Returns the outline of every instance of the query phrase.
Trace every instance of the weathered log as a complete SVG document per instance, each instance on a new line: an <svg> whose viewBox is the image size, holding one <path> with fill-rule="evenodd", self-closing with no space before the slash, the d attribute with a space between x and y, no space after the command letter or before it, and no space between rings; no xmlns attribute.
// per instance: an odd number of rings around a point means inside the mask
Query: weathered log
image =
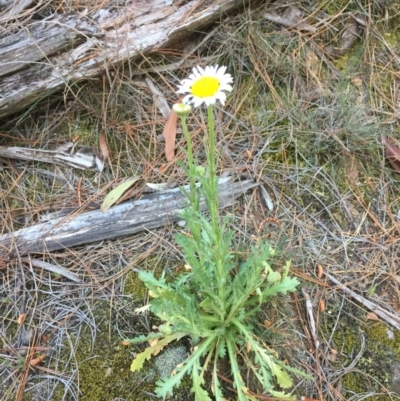
<svg viewBox="0 0 400 401"><path fill-rule="evenodd" d="M28 30L22 30L10 36L6 36L0 39L0 47L2 51L0 54L0 77L22 69L28 65L36 63L39 68L48 65L48 61L44 58L79 45L85 41L87 35L93 36L96 32L96 27L86 21L68 16L59 16L50 21L43 21L31 23Z"/></svg>
<svg viewBox="0 0 400 401"><path fill-rule="evenodd" d="M154 193L139 200L132 200L113 207L106 213L96 210L77 215L73 213L68 216L55 219L49 222L39 224L10 233L0 235L0 258L8 258L17 255L25 255L31 253L39 253L61 249L78 245L134 234L141 231L158 227L181 220L180 215L187 201L178 187L162 192ZM259 184L251 180L233 182L232 178L220 178L219 187L219 201L220 207L226 207L232 205L237 197ZM207 208L203 199L200 205L201 211Z"/></svg>
<svg viewBox="0 0 400 401"><path fill-rule="evenodd" d="M63 166L67 166L83 170L86 169L95 169L102 172L104 165L103 161L98 158L91 148L83 147L85 148L80 148L75 152L69 152L60 150L50 151L52 150L35 149L16 147L6 147L0 146L0 157L17 159L20 160L36 161L55 164Z"/></svg>
<svg viewBox="0 0 400 401"><path fill-rule="evenodd" d="M15 19L21 20L24 16L23 11L33 5L31 4L36 2L33 0L21 0L17 1L13 0L0 0L0 23L3 27L6 22ZM34 10L30 9L31 14Z"/></svg>
<svg viewBox="0 0 400 401"><path fill-rule="evenodd" d="M250 0L134 0L127 6L116 9L110 0L99 10L89 11L85 14L74 12L55 16L42 21L31 21L16 33L0 31L0 117L20 111L42 97L62 88L68 83L100 75L109 65L122 63L130 59L134 59L159 48L169 46L180 41L191 32L203 29L229 12L252 1Z"/></svg>

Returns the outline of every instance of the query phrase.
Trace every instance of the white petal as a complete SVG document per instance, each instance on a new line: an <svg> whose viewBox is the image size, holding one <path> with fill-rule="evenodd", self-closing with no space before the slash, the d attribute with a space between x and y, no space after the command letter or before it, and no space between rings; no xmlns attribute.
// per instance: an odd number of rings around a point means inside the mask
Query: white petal
<svg viewBox="0 0 400 401"><path fill-rule="evenodd" d="M180 87L176 92L179 94L183 94L188 92L188 90L184 87Z"/></svg>
<svg viewBox="0 0 400 401"><path fill-rule="evenodd" d="M228 84L233 82L233 78L230 76L228 76L227 74L225 75L221 78L220 79L221 82L223 83Z"/></svg>
<svg viewBox="0 0 400 401"><path fill-rule="evenodd" d="M193 106L197 108L198 107L202 104L203 100L204 99L194 97L192 101L193 102Z"/></svg>
<svg viewBox="0 0 400 401"><path fill-rule="evenodd" d="M200 76L204 75L205 71L201 66L197 66L197 70L199 75Z"/></svg>
<svg viewBox="0 0 400 401"><path fill-rule="evenodd" d="M229 92L233 90L233 87L231 85L227 84L224 84L220 86L219 90L222 91L227 91Z"/></svg>
<svg viewBox="0 0 400 401"><path fill-rule="evenodd" d="M221 93L218 93L216 97L218 98L223 105L225 104L226 96L227 95L223 92L219 92Z"/></svg>
<svg viewBox="0 0 400 401"><path fill-rule="evenodd" d="M210 97L206 98L206 102L207 106L212 105L214 105L216 102L216 97L214 96L212 97Z"/></svg>
<svg viewBox="0 0 400 401"><path fill-rule="evenodd" d="M191 100L192 97L194 97L190 94L186 95L182 100L182 103L189 104Z"/></svg>
<svg viewBox="0 0 400 401"><path fill-rule="evenodd" d="M193 80L189 79L185 79L181 81L181 85L189 85L191 84Z"/></svg>
<svg viewBox="0 0 400 401"><path fill-rule="evenodd" d="M223 66L221 66L217 71L217 75L219 76L223 76L225 74L227 67Z"/></svg>

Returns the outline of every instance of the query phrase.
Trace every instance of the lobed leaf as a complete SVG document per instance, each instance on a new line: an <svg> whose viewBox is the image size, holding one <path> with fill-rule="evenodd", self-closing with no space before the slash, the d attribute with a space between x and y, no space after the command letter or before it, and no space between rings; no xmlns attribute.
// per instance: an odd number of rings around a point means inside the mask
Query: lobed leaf
<svg viewBox="0 0 400 401"><path fill-rule="evenodd" d="M185 334L179 333L175 333L165 337L160 340L154 345L146 348L143 352L139 353L133 361L130 370L134 372L142 368L145 361L150 359L152 355L156 355L168 344L173 341L181 338L185 336Z"/></svg>
<svg viewBox="0 0 400 401"><path fill-rule="evenodd" d="M271 374L275 376L278 383L282 388L290 388L292 385L292 379L288 373L276 362L274 357L268 353L268 351L257 342L253 340L253 341L249 340L252 344L252 348L255 354L256 360L261 363L265 363L268 367L271 373ZM272 389L268 389L269 391Z"/></svg>
<svg viewBox="0 0 400 401"><path fill-rule="evenodd" d="M130 370L133 372L140 370L142 368L145 361L150 359L153 353L153 347L148 347L142 352L138 354L131 364Z"/></svg>
<svg viewBox="0 0 400 401"><path fill-rule="evenodd" d="M295 277L287 277L281 281L274 284L266 288L263 292L264 299L265 298L270 297L280 293L285 296L288 292L292 292L295 291L297 286L300 284L299 280Z"/></svg>
<svg viewBox="0 0 400 401"><path fill-rule="evenodd" d="M214 367L212 377L212 385L211 385L213 393L215 397L215 401L228 401L223 395L218 377L217 371L217 367L216 364L217 360L216 358L214 365Z"/></svg>
<svg viewBox="0 0 400 401"><path fill-rule="evenodd" d="M245 394L245 390L246 388L243 380L241 376L236 356L235 345L235 339L228 336L226 342L231 368L232 373L234 380L234 386L237 391L238 401L249 401Z"/></svg>
<svg viewBox="0 0 400 401"><path fill-rule="evenodd" d="M192 378L193 382L192 391L195 395L195 401L212 401L208 393L202 386L203 383L204 385L204 379L199 375L198 371L200 370L199 362L198 358L194 363L193 365L192 372Z"/></svg>
<svg viewBox="0 0 400 401"><path fill-rule="evenodd" d="M155 339L155 338L159 338L164 336L164 334L162 333L150 333L147 335L141 335L132 339L129 339L123 340L131 344L140 343Z"/></svg>
<svg viewBox="0 0 400 401"><path fill-rule="evenodd" d="M175 371L175 375L167 378L163 378L156 382L156 395L165 399L168 395L172 396L174 387L179 386L182 379L185 374L190 374L194 366L199 364L199 360L209 349L216 340L216 335L203 341L200 345L196 346L194 351L192 355L181 364Z"/></svg>

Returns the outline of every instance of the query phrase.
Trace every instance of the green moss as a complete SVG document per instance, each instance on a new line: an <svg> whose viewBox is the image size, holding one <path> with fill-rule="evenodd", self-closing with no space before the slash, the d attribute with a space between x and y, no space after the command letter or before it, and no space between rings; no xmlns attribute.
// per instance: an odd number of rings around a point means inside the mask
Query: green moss
<svg viewBox="0 0 400 401"><path fill-rule="evenodd" d="M91 331L86 329L79 338L77 349L74 356L79 370L79 387L81 394L80 401L110 401L119 397L127 401L133 401L154 400L155 382L164 374L170 373L174 367L169 363L169 370L165 371L166 359L170 362L172 360L180 362L186 351L185 347L180 345L165 349L163 353L152 361L146 363L142 371L131 373L130 366L136 352L140 352L139 348L134 346L128 347L122 345L119 332L113 330L110 337L109 327L114 327L116 322L107 320L109 313L107 303L97 304L93 312L94 317L98 322L96 339L93 343ZM184 380L174 396L171 400L191 400L190 390L192 385L190 378ZM63 388L58 388L53 399L62 399ZM66 349L65 354L60 358L69 358L69 350ZM136 328L143 330L142 325L139 321Z"/></svg>
<svg viewBox="0 0 400 401"><path fill-rule="evenodd" d="M374 324L367 328L368 338L372 341L376 341L392 349L396 355L397 358L400 359L400 331L392 331L390 336L387 334L389 333L387 328L383 323Z"/></svg>
<svg viewBox="0 0 400 401"><path fill-rule="evenodd" d="M116 338L109 341L107 334L102 333L97 338L92 352L90 339L86 338L80 341L77 353L77 358L82 361L79 365L79 369L80 389L82 393L81 401L88 400L92 401L110 399L119 396L131 400L131 387L128 383L134 383L138 379L129 371L130 362L133 356L131 350L120 345L120 340ZM146 390L153 391L151 387Z"/></svg>
<svg viewBox="0 0 400 401"><path fill-rule="evenodd" d="M133 299L140 301L140 300L144 300L147 294L147 289L143 282L139 279L138 274L138 273L133 271L129 273L128 273L125 280L124 289L124 294L127 295L131 295L135 298Z"/></svg>
<svg viewBox="0 0 400 401"><path fill-rule="evenodd" d="M126 323L124 319L118 319L110 310L110 304L106 302L97 302L92 311L96 325L96 337L94 341L90 329L83 330L78 339L71 336L70 343L78 343L74 356L79 372L79 379L80 401L110 401L119 397L127 401L154 400L155 383L161 376L169 374L182 360L186 355L186 348L178 343L166 348L162 353L145 364L143 369L134 373L130 371L130 366L135 356L146 344L128 347L121 344L121 332L130 333L132 337L142 333L147 334L145 327L158 323L149 315L145 323L140 317L131 317ZM132 295L132 310L136 306L143 306L147 294L147 290L136 272L130 272L126 277L123 289L124 295ZM157 277L165 270L172 280L175 272L168 272L167 265L171 261L161 260L159 256L154 256L146 259L140 267L145 270L153 270ZM193 399L190 393L192 383L189 377L182 382L171 400L189 400ZM61 361L70 359L70 348L66 347L60 357ZM62 399L64 390L61 385L54 394L54 399Z"/></svg>
<svg viewBox="0 0 400 401"><path fill-rule="evenodd" d="M147 293L147 289L143 282L139 278L137 272L132 271L127 274L125 280L124 287L123 291L125 295L132 295L135 302L141 302L146 299ZM159 278L163 272L168 272L166 279L167 283L175 277L179 275L179 271L175 270L169 270L168 266L171 262L167 260L161 260L158 256L154 256L146 259L141 267L144 270L152 270L156 278Z"/></svg>
<svg viewBox="0 0 400 401"><path fill-rule="evenodd" d="M377 395L365 398L367 401L385 401L392 398L383 394L378 394L382 391L381 386L389 388L393 372L392 372L394 364L400 360L400 332L393 332L391 337L388 336L388 329L383 323L376 323L372 324L364 319L365 312L345 306L337 320L338 310L332 310L325 317L325 324L324 329L326 335L331 335L329 331L334 330L332 335L333 345L339 352L339 357L336 366L338 367L349 366L360 352L362 345L362 339L364 336L365 342L364 352L354 368L342 378L343 390L349 394L347 395L365 393L377 393Z"/></svg>

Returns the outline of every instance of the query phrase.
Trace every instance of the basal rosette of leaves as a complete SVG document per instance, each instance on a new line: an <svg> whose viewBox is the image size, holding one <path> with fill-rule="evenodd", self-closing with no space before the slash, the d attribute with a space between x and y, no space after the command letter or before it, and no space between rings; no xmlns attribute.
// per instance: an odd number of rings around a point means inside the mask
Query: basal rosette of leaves
<svg viewBox="0 0 400 401"><path fill-rule="evenodd" d="M220 91L230 91L232 79L224 67L196 68L179 90L189 92L186 100L198 106L205 102L207 107L208 129L205 139L207 158L207 168L196 166L185 118L192 108L182 106L174 107L181 119L183 130L188 144L186 169L190 185L190 191L185 193L188 199L188 205L181 214L186 223L185 231L175 236L185 258L188 272L181 275L172 282L166 282L164 275L157 279L151 272L140 272L139 277L147 287L151 296L150 311L164 322L154 333L128 340L132 343L149 342L149 346L134 359L131 366L132 372L141 369L146 360L159 353L167 344L188 336L192 344L191 355L175 369L172 375L157 382L156 394L165 399L178 386L185 375L191 376L196 401L211 401L208 388L212 393L216 401L226 401L218 374L218 361L225 357L229 362L238 401L256 400L244 383L240 366L244 363L267 392L276 397L291 398L284 390L292 387L292 379L288 372L305 374L286 365L278 359L278 355L256 336L250 320L271 297L294 291L299 283L296 278L288 276L290 263L286 264L282 272L274 271L268 262L275 253L268 243L262 243L249 250L246 261L240 264L233 250L233 232L227 229L228 220L221 220L218 208L218 179L216 175L215 160L218 156L215 145L213 106L217 100L224 104L226 94ZM208 206L209 218L198 210L201 198ZM211 385L205 389L205 374L211 379Z"/></svg>

